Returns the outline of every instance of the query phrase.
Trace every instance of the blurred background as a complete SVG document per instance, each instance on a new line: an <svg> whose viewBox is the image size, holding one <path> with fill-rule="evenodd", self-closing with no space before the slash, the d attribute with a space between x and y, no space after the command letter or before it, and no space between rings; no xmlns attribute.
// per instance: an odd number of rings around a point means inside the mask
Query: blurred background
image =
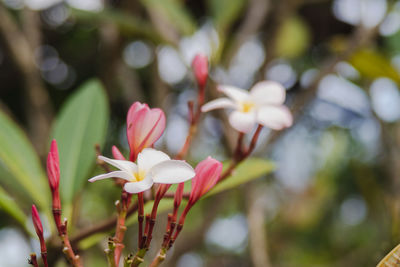
<svg viewBox="0 0 400 267"><path fill-rule="evenodd" d="M44 219L50 207L44 172L46 152L52 136L70 136L69 127L57 126L76 95L82 99L79 106L92 107L94 124L104 124L97 132L105 133L92 139L101 141L104 155L110 156L114 144L127 154L125 118L129 106L135 101L147 102L152 107L162 107L167 115L167 128L157 147L175 155L179 150L187 134L187 101L195 99L197 91L190 65L195 54L201 52L210 58L210 77L207 89L208 100L217 97L216 84L228 84L247 89L258 81L266 79L281 82L287 90L287 104L295 116L295 126L281 132L263 130L254 156L275 162L276 168L274 172L256 177L250 182L200 201L190 213L182 234L163 266L375 266L400 240L400 1L378 0L135 0L0 0L0 267L26 266L30 251L39 252L38 240L33 235L29 212L31 202L40 201ZM119 198L120 190L109 181L87 185L85 179L103 170L94 166L95 152L92 143L81 158L91 158L82 181L64 203L75 203L71 235L111 216L114 212L113 202ZM202 121L200 130L190 152L189 161L195 163L210 155L222 160L229 159L236 135L225 121L226 113L208 113ZM102 234L78 243L87 266L106 266L104 252L107 235ZM94 77L103 84L100 96L80 93L83 84ZM154 255L164 230L166 213L159 214L159 230L149 254ZM136 248L136 228L133 224L126 233L127 253ZM57 239L49 238L50 256L56 266L65 266L56 256ZM46 191L35 183L31 184L25 180L34 175L38 176ZM71 118L72 125L89 111ZM52 230L50 222L45 220L48 238ZM41 203L37 194L47 196Z"/></svg>

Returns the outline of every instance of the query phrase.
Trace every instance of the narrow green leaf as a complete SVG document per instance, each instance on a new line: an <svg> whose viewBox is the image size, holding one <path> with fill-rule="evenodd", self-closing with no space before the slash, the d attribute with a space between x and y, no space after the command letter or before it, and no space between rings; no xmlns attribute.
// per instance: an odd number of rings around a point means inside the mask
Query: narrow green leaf
<svg viewBox="0 0 400 267"><path fill-rule="evenodd" d="M214 187L206 196L207 197L236 187L240 185L251 181L258 178L271 172L275 169L275 165L270 161L265 159L257 158L250 158L238 165L231 176L227 178L223 181ZM224 163L224 170L229 166L229 163Z"/></svg>
<svg viewBox="0 0 400 267"><path fill-rule="evenodd" d="M161 1L157 0L141 0L142 4L148 8L148 9L153 10L164 17L182 33L182 34L187 35L191 34L195 31L196 27L195 21L191 15L188 10L186 10L182 2L175 0L165 0Z"/></svg>
<svg viewBox="0 0 400 267"><path fill-rule="evenodd" d="M390 60L383 55L377 51L364 49L357 52L353 54L349 61L362 75L368 78L373 79L381 77L387 77L391 79L400 84L400 76L396 69L392 66Z"/></svg>
<svg viewBox="0 0 400 267"><path fill-rule="evenodd" d="M246 2L245 0L208 0L207 3L213 19L215 26L217 30L220 34L225 34L225 32L231 25L238 18L242 11L244 6L245 6Z"/></svg>
<svg viewBox="0 0 400 267"><path fill-rule="evenodd" d="M36 204L43 210L49 210L50 194L45 174L40 164L40 161L31 144L23 132L7 115L0 111L0 169L2 169L0 177L0 182L13 190L18 191L18 193L26 195L28 200L32 201Z"/></svg>
<svg viewBox="0 0 400 267"><path fill-rule="evenodd" d="M87 23L95 24L100 27L102 23L107 22L115 24L121 31L121 33L127 35L131 36L133 35L142 36L149 40L156 42L156 43L163 42L162 38L149 23L139 18L123 12L116 10L105 9L99 12L88 11L77 9L70 8L70 11L72 16L78 20Z"/></svg>
<svg viewBox="0 0 400 267"><path fill-rule="evenodd" d="M91 80L82 85L67 101L64 105L58 117L53 130L53 137L57 140L60 157L60 170L61 174L60 183L60 190L63 201L68 205L71 203L75 195L83 186L96 159L95 152L95 144L103 144L104 142L108 123L109 113L106 94L100 82L96 80Z"/></svg>
<svg viewBox="0 0 400 267"><path fill-rule="evenodd" d="M10 215L18 222L19 222L22 227L26 229L26 225L27 217L21 209L16 203L14 199L0 186L0 208Z"/></svg>

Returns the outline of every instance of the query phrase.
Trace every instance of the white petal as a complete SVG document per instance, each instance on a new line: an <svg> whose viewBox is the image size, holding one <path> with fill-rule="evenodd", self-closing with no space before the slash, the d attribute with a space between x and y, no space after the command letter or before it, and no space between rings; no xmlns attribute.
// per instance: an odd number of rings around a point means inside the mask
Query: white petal
<svg viewBox="0 0 400 267"><path fill-rule="evenodd" d="M216 99L207 103L201 107L201 111L203 112L207 112L211 110L222 108L237 108L237 105L231 100L227 98L219 98L217 99Z"/></svg>
<svg viewBox="0 0 400 267"><path fill-rule="evenodd" d="M279 105L283 103L285 99L286 95L286 91L285 89L280 83L272 81L261 81L263 82L259 82L255 85L254 85L250 91L250 96L252 100L256 103L260 105L270 104L274 104Z"/></svg>
<svg viewBox="0 0 400 267"><path fill-rule="evenodd" d="M168 160L170 160L169 156L163 152L150 148L146 148L140 153L139 153L137 161L139 170L139 172L143 172L147 173L152 167L161 162Z"/></svg>
<svg viewBox="0 0 400 267"><path fill-rule="evenodd" d="M139 193L147 190L151 188L154 182L153 181L150 176L139 182L133 182L127 183L124 185L124 189L126 192L134 194L135 193Z"/></svg>
<svg viewBox="0 0 400 267"><path fill-rule="evenodd" d="M218 88L218 90L222 92L230 98L234 100L235 102L239 102L246 101L249 97L249 92L246 90L238 88L233 86L223 85L219 85Z"/></svg>
<svg viewBox="0 0 400 267"><path fill-rule="evenodd" d="M112 159L102 156L98 156L98 158L117 168L121 170L129 173L133 173L137 172L137 168L136 164L130 161L124 160L116 160Z"/></svg>
<svg viewBox="0 0 400 267"><path fill-rule="evenodd" d="M89 182L92 182L108 178L121 178L125 180L130 181L133 179L135 179L133 175L124 171L114 171L109 173L98 175L90 179L89 178Z"/></svg>
<svg viewBox="0 0 400 267"><path fill-rule="evenodd" d="M158 183L167 184L172 184L184 182L194 177L195 175L194 169L190 165L184 161L178 160L169 160L160 163L155 166L150 170L150 174L154 182Z"/></svg>
<svg viewBox="0 0 400 267"><path fill-rule="evenodd" d="M264 126L268 127L275 130L279 130L286 127L290 127L293 123L293 119L291 114L289 110L286 106L274 106L270 105L272 106L265 106L259 109L257 116L257 121Z"/></svg>
<svg viewBox="0 0 400 267"><path fill-rule="evenodd" d="M256 113L254 112L248 112L246 113L237 111L233 111L229 116L229 121L233 128L239 131L240 132L247 133L251 131L253 129L256 122Z"/></svg>

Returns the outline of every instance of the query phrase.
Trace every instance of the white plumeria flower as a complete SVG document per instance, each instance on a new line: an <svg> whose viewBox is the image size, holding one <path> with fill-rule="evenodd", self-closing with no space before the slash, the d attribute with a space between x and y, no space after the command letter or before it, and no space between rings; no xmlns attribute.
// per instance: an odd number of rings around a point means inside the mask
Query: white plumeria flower
<svg viewBox="0 0 400 267"><path fill-rule="evenodd" d="M130 161L109 159L109 158L103 156L99 156L100 159L112 165L120 170L96 176L90 179L89 182L92 182L108 178L120 178L128 181L124 186L125 191L129 193L137 193L145 191L152 187L153 183L169 184L182 183L194 177L195 173L192 167L184 161L178 160L171 160L168 155L160 151L151 148L147 148L138 154L137 164Z"/></svg>
<svg viewBox="0 0 400 267"><path fill-rule="evenodd" d="M289 109L283 105L285 98L285 88L280 84L273 81L262 81L254 85L250 91L231 86L223 85L218 86L218 90L224 93L229 98L219 98L209 102L202 106L202 111L205 112L216 109L223 108L230 108L234 109L229 116L229 121L233 128L234 128L240 132L247 133L251 131L256 123L257 123L275 130L279 130L292 125L293 119Z"/></svg>

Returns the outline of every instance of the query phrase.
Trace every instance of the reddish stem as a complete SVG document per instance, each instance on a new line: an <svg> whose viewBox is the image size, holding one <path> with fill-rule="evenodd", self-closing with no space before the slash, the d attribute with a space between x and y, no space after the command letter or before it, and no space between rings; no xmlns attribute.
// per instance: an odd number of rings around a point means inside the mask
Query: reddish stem
<svg viewBox="0 0 400 267"><path fill-rule="evenodd" d="M30 254L30 259L28 259L28 263L33 266L35 267L39 267L38 264L37 260L36 255L37 254L34 253Z"/></svg>
<svg viewBox="0 0 400 267"><path fill-rule="evenodd" d="M141 248L142 248L143 233L143 229L144 211L144 203L143 192L139 193L138 194L138 247Z"/></svg>
<svg viewBox="0 0 400 267"><path fill-rule="evenodd" d="M120 259L124 246L123 241L126 230L125 221L127 215L127 211L129 207L131 201L132 195L124 191L121 196L121 202L117 204L118 216L115 235L113 239L115 243L115 250L114 255L115 265L118 266L119 264Z"/></svg>

